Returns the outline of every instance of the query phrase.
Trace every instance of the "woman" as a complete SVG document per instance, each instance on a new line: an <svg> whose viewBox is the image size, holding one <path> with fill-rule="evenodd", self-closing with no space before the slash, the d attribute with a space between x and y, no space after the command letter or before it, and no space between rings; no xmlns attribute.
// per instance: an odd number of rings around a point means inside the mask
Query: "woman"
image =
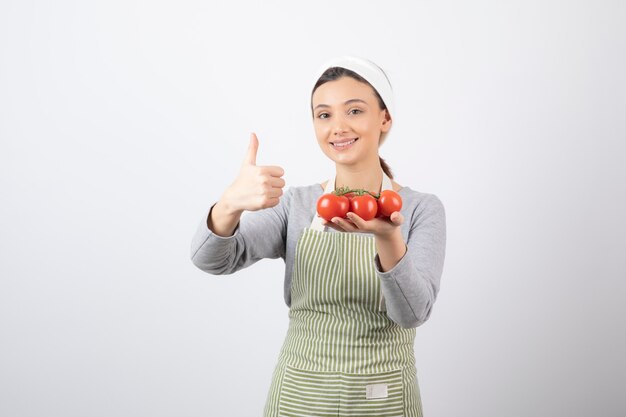
<svg viewBox="0 0 626 417"><path fill-rule="evenodd" d="M192 242L191 257L196 267L213 274L230 274L263 258L283 258L286 263L284 297L289 310L289 328L276 365L263 416L422 416L421 402L415 367L414 344L416 329L429 318L439 289L445 254L446 229L444 207L436 195L416 191L393 181L390 169L378 154L378 149L391 129L394 111L391 86L384 72L372 62L354 57L340 57L325 64L310 96L313 122L320 149L336 164L336 175L322 184L290 188L283 194L282 167L256 167L255 159L258 142L253 133L247 157L237 178L202 220ZM402 197L403 207L388 218L376 218L366 221L352 213L329 222L316 215L316 202L322 194L331 192L340 185L377 194L386 189L393 189Z"/></svg>

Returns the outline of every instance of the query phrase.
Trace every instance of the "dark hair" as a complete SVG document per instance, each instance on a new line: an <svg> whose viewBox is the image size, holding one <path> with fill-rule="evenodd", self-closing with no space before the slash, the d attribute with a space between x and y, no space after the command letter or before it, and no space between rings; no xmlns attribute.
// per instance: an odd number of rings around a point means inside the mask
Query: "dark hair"
<svg viewBox="0 0 626 417"><path fill-rule="evenodd" d="M376 97L381 110L387 110L386 105L377 91L368 81L353 71L342 67L330 67L319 77L312 90L311 97L317 88L327 82L337 80L343 77L350 77L371 87ZM387 176L392 179L393 175L391 169L387 163L379 155L379 159L381 167ZM312 103L311 105L311 110L313 114Z"/></svg>

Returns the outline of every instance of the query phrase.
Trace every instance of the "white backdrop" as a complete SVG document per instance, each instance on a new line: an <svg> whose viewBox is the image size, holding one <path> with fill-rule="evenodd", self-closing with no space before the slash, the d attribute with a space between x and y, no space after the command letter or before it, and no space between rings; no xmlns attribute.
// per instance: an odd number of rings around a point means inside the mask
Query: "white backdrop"
<svg viewBox="0 0 626 417"><path fill-rule="evenodd" d="M624 416L625 341L626 250L626 143L626 4L622 1L420 1L398 5L378 1L240 2L110 0L106 2L3 0L0 8L0 416L260 416L288 321L283 295L283 261L266 259L232 276L214 277L195 268L188 257L191 237L209 207L235 178L252 130L260 137L258 163L283 166L288 187L324 181L334 168L317 146L307 106L316 68L328 58L349 53L370 58L387 70L397 95L394 131L381 149L400 184L438 195L446 209L448 233L446 260L440 293L430 320L418 328L415 349L425 417Z"/></svg>

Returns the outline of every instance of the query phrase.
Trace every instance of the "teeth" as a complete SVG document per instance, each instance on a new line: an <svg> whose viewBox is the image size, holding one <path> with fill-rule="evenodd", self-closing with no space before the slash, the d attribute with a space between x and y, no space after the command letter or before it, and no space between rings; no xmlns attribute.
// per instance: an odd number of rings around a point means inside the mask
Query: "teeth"
<svg viewBox="0 0 626 417"><path fill-rule="evenodd" d="M356 139L354 139L348 142L340 143L333 143L333 146L338 147L344 147L350 145L356 141Z"/></svg>

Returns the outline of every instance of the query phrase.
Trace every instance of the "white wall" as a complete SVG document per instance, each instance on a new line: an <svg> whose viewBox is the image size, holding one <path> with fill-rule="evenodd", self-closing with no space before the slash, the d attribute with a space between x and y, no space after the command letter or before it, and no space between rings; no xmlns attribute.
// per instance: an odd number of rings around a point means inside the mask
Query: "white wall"
<svg viewBox="0 0 626 417"><path fill-rule="evenodd" d="M116 0L103 2L2 0L0 8L0 416L260 416L275 362L286 331L288 310L283 301L283 262L266 260L232 276L214 277L197 270L189 259L190 239L209 206L234 179L252 131L260 137L259 164L282 165L288 185L306 185L325 180L334 168L317 147L307 106L314 72L324 60L343 53L365 56L380 64L390 75L397 97L396 125L381 153L393 167L398 182L441 197L447 212L448 246L441 291L430 320L418 329L415 348L425 416L429 417L626 416L624 394L625 363L626 225L625 113L626 95L626 4L622 1L499 1L337 2L237 2Z"/></svg>

